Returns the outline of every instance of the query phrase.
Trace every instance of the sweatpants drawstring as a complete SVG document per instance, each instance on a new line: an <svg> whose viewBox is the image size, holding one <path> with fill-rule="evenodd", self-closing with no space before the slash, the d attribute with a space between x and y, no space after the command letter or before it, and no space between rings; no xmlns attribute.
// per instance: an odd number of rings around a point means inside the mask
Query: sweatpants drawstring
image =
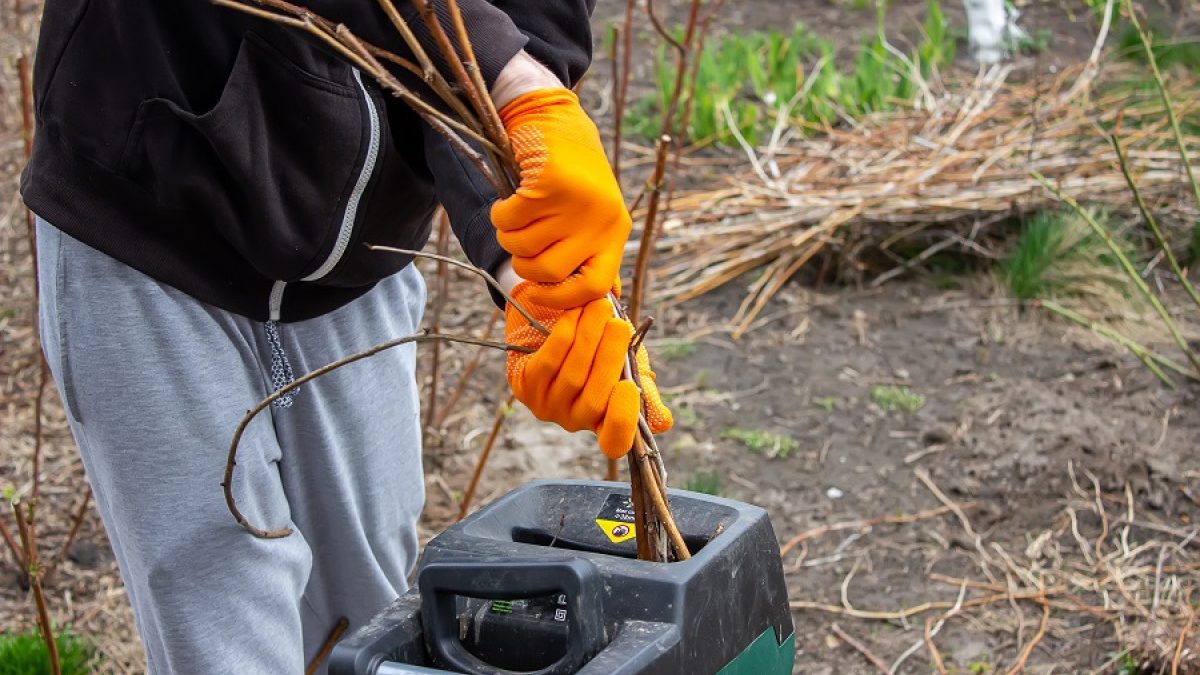
<svg viewBox="0 0 1200 675"><path fill-rule="evenodd" d="M278 391L294 381L294 373L281 342L277 321L270 320L265 323L266 336L271 350L271 381L272 391ZM299 387L281 396L273 402L274 407L287 408L292 406L294 396L299 393Z"/></svg>

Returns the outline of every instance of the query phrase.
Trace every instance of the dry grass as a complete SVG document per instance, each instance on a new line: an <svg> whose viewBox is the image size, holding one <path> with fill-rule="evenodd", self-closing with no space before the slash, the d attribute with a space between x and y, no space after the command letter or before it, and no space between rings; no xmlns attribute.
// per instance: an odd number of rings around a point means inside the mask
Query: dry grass
<svg viewBox="0 0 1200 675"><path fill-rule="evenodd" d="M702 294L757 268L764 268L733 319L743 332L782 285L827 246L836 245L850 258L867 246L884 250L924 230L950 225L928 252L982 252L976 238L984 225L1056 202L1029 173L1036 170L1079 199L1129 209L1133 206L1115 154L1098 127L1123 126L1130 166L1145 196L1160 214L1193 218L1198 214L1185 198L1186 177L1156 94L1115 83L1139 76L1131 66L1111 64L1103 67L1090 87L1078 86L1085 66L1069 69L1051 82L1010 83L1011 66L993 66L970 83L938 97L931 107L871 116L850 127L824 128L817 134L748 151L754 165L732 176L727 187L678 196L660 241L657 294L676 303ZM1197 82L1178 78L1171 87L1180 107L1192 112L1196 103ZM1187 138L1188 144L1200 150L1200 138Z"/></svg>

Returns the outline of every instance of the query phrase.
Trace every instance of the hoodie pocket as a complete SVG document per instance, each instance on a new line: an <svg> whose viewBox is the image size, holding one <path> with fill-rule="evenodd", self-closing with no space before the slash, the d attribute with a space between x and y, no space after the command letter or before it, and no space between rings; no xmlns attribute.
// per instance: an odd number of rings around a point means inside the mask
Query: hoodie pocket
<svg viewBox="0 0 1200 675"><path fill-rule="evenodd" d="M197 112L164 97L142 101L121 158L121 172L151 191L166 210L207 214L210 226L266 278L289 281L299 279L318 267L335 245L344 210L370 145L370 131L363 101L348 66L322 64L329 73L344 74L345 83L314 75L257 35L250 32L244 39L220 97L211 109ZM333 59L311 49L305 55L310 58Z"/></svg>

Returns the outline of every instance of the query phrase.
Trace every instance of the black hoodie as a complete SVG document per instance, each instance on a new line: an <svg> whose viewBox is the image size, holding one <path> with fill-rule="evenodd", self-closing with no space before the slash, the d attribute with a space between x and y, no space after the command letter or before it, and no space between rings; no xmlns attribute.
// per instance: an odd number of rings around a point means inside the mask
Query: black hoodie
<svg viewBox="0 0 1200 675"><path fill-rule="evenodd" d="M508 256L497 244L487 210L496 197L482 178L404 104L305 34L201 0L46 0L34 74L37 129L32 158L22 174L21 193L32 211L71 236L205 302L259 320L297 321L320 315L349 302L410 262L405 257L367 251L364 241L418 250L427 242L435 203L445 204L455 232L473 263L492 272ZM487 84L491 85L501 69L522 47L569 85L581 76L592 56L589 16L594 0L458 0ZM404 45L374 0L309 0L306 7L349 28L365 40L403 54ZM416 29L424 26L408 0L394 0Z"/></svg>

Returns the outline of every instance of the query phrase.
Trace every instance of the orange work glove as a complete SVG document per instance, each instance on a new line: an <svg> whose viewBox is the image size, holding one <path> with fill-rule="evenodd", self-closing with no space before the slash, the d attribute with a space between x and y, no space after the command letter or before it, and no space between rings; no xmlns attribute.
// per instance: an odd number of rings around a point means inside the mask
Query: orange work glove
<svg viewBox="0 0 1200 675"><path fill-rule="evenodd" d="M560 310L532 303L529 298L540 289L536 283L523 282L513 290L512 297L551 332L547 337L535 328L510 304L506 311L506 341L510 344L536 349L531 355L513 351L508 352L507 378L517 399L523 402L538 419L556 423L568 431L592 430L597 433L601 451L610 458L619 458L630 450L637 430L641 399L634 382L620 379L634 330L628 321L614 316L612 304L607 298L594 300L576 309ZM666 432L672 425L672 414L662 403L645 350L642 346L637 353L636 361L647 404L647 422L654 433Z"/></svg>
<svg viewBox="0 0 1200 675"><path fill-rule="evenodd" d="M495 203L490 211L500 245L511 254L514 271L524 279L545 284L527 291L529 302L561 310L579 307L608 293L616 279L632 223L594 123L587 116L574 93L566 89L545 89L529 92L513 100L499 111L520 168L520 184L514 195Z"/></svg>

